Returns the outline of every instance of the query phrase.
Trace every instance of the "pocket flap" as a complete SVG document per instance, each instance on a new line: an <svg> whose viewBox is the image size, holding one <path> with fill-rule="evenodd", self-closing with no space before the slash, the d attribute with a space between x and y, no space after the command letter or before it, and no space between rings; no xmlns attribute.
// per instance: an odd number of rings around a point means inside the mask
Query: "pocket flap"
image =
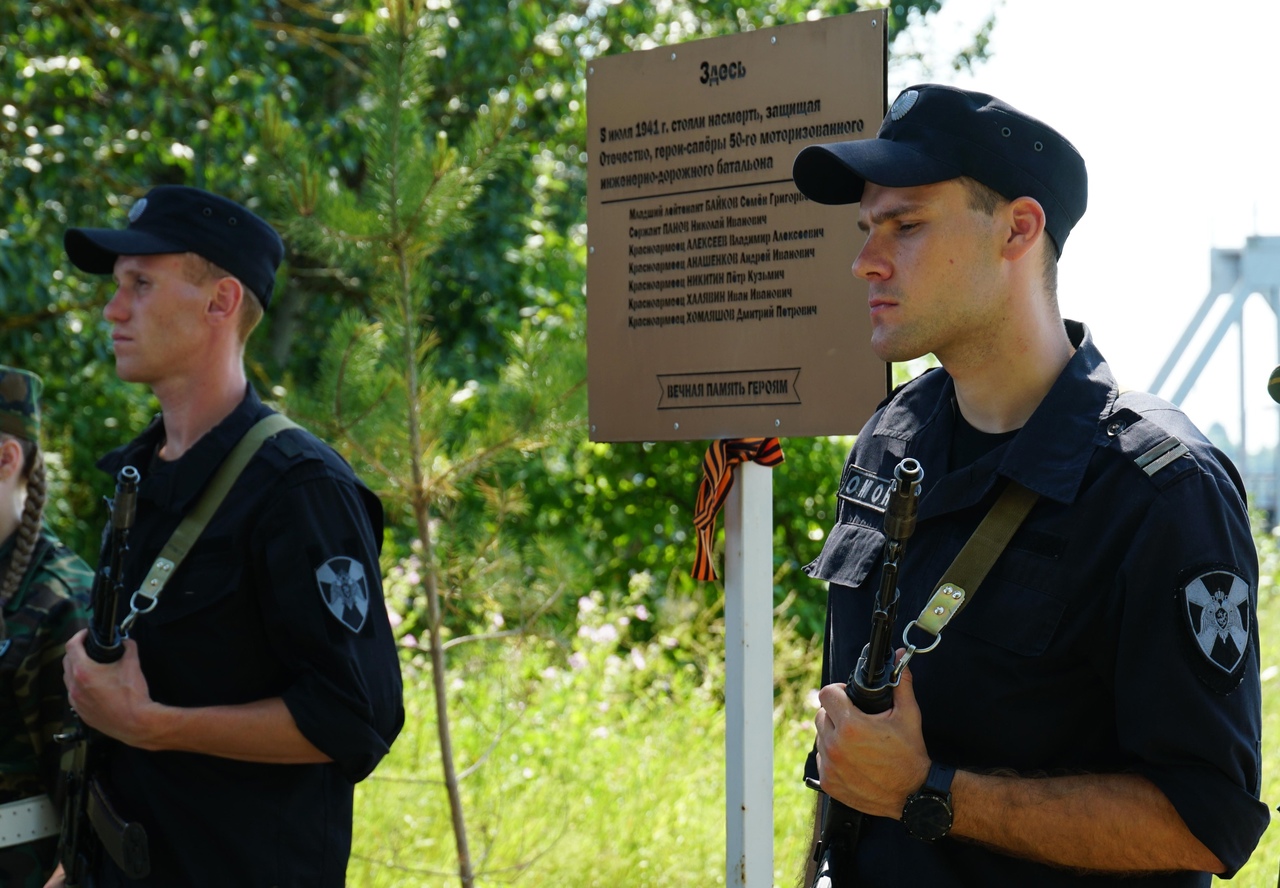
<svg viewBox="0 0 1280 888"><path fill-rule="evenodd" d="M882 531L859 524L836 524L828 537L819 556L804 569L810 577L856 588L862 584L883 558L884 536Z"/></svg>

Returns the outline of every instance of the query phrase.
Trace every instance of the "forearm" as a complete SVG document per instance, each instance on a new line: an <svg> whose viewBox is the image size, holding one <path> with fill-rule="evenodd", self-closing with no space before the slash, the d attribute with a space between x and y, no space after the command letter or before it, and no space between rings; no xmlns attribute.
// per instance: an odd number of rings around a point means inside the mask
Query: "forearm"
<svg viewBox="0 0 1280 888"><path fill-rule="evenodd" d="M192 752L243 761L282 764L325 763L332 760L317 748L301 733L281 698L271 698L244 704L188 708L154 704L139 721L137 737L124 740L134 746L154 751L163 750Z"/></svg>
<svg viewBox="0 0 1280 888"><path fill-rule="evenodd" d="M1093 870L1126 871L1194 870L1220 873L1226 868L1187 828L1167 797L1147 779L1134 774L1088 775L1036 779L987 775L958 771L952 786L955 816L952 835L976 841L1008 854L1060 866Z"/></svg>

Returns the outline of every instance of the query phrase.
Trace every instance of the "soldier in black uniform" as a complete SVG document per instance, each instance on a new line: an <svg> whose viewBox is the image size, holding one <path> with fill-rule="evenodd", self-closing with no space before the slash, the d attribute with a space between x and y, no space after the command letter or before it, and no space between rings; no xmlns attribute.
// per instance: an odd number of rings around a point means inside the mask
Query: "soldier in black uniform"
<svg viewBox="0 0 1280 888"><path fill-rule="evenodd" d="M865 814L858 844L835 886L1147 885L1208 887L1211 873L1231 875L1246 862L1268 821L1259 797L1261 716L1256 617L1258 574L1243 486L1234 466L1175 407L1147 394L1122 392L1085 326L1059 315L1056 288L1057 257L1086 204L1086 166L1074 147L1054 129L990 96L926 83L899 94L875 139L807 147L792 170L798 190L821 204L859 203L858 220L867 237L852 270L869 284L873 352L886 361L905 361L933 352L942 366L899 388L863 427L845 467L835 525L808 573L831 584L816 747L805 770L834 798ZM933 650L911 659L888 712L870 716L853 707L842 686L867 641L884 542L882 491L904 457L916 458L925 471L917 522L897 580L902 596L896 633L917 616L1001 491L1014 482L1038 496L1027 517ZM910 641L923 647L931 638L917 631Z"/></svg>
<svg viewBox="0 0 1280 888"><path fill-rule="evenodd" d="M152 609L137 616L120 662L99 665L86 655L82 633L69 643L64 672L70 699L83 721L109 737L105 770L108 794L122 817L145 827L150 843L151 875L129 881L108 853L98 856L98 886L342 886L351 840L353 788L384 757L404 720L397 653L383 602L378 560L383 531L381 504L332 449L302 429L287 429L270 438L253 457ZM215 470L250 427L271 412L247 382L243 366L244 342L269 303L284 245L269 224L236 203L194 188L160 185L132 206L127 229L69 229L64 240L69 259L81 270L114 276L117 289L105 308L120 378L150 386L163 408L160 416L133 441L103 458L98 465L113 476L127 464L141 474L124 587L136 590L181 518L195 506Z"/></svg>

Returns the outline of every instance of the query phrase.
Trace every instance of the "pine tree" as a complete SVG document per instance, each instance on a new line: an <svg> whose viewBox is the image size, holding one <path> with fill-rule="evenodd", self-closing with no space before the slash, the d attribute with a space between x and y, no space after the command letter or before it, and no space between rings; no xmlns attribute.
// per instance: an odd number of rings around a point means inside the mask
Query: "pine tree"
<svg viewBox="0 0 1280 888"><path fill-rule="evenodd" d="M505 459L532 452L573 423L566 399L574 388L563 376L581 369L560 367L568 350L554 348L554 331L527 326L510 337L508 361L496 380L458 382L435 373L438 342L430 327L431 258L471 224L473 206L486 184L511 156L511 112L498 101L480 110L461 145L453 145L420 114L431 88L426 71L437 46L415 0L387 0L370 42L368 87L358 100L364 139L365 175L354 189L327 171L269 110L265 140L275 166L276 202L290 207L294 217L283 226L295 250L322 261L366 290L372 316L350 309L334 327L322 357L317 388L290 401L290 409L327 434L362 472L381 477L391 524L401 517L412 534L426 613L415 615L427 638L436 704L438 738L456 842L460 883L471 888L478 874L469 844L447 708L447 647L444 607L450 594L459 597L480 564L491 565L513 554L494 545L494 534L455 533L442 547L440 510L468 495L488 505L490 531L522 508L519 490L485 482L483 473ZM527 616L546 610L552 595L513 604ZM478 598L496 597L491 576Z"/></svg>

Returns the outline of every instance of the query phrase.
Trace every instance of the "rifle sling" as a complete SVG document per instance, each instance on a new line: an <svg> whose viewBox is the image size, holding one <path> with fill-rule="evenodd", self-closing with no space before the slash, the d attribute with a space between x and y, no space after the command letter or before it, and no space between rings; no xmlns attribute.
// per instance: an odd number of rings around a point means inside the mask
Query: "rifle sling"
<svg viewBox="0 0 1280 888"><path fill-rule="evenodd" d="M964 590L966 594L960 610L967 606L990 570L1038 499L1037 493L1010 479L993 505L964 546L943 574L935 589L949 583Z"/></svg>
<svg viewBox="0 0 1280 888"><path fill-rule="evenodd" d="M286 429L300 427L282 414L275 413L261 419L243 436L217 470L195 507L184 517L167 542L130 602L131 611L122 625L122 633L126 635L137 615L150 612L156 605L163 589L192 548L246 466L266 440Z"/></svg>

